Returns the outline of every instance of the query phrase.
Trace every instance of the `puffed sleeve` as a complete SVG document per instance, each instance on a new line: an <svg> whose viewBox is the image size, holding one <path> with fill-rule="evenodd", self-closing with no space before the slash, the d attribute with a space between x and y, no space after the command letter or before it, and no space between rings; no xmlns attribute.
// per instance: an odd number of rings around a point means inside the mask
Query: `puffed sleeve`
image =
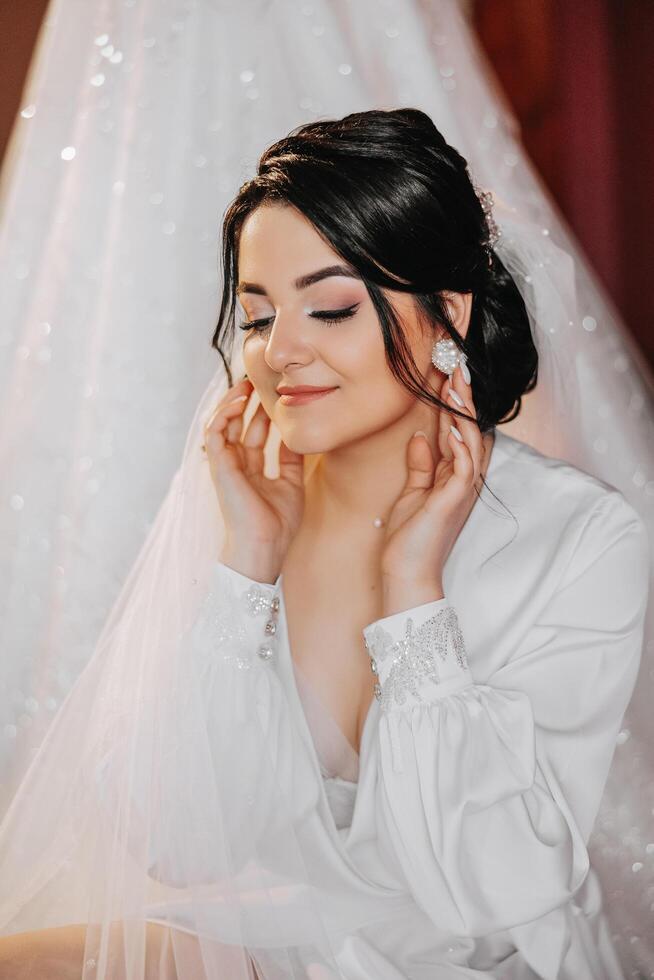
<svg viewBox="0 0 654 980"><path fill-rule="evenodd" d="M280 601L277 589L279 577L274 584L260 582L242 574L223 562L217 560L211 569L208 590L191 631L191 649L195 667L202 679L206 703L210 706L212 691L219 674L218 668L224 671L226 664L240 672L237 676L251 676L257 665L257 659L264 661L273 658L276 643L274 633L279 606ZM247 685L239 684L234 692L238 700L238 717L245 718L250 708L238 694L248 696Z"/></svg>
<svg viewBox="0 0 654 980"><path fill-rule="evenodd" d="M455 609L445 597L378 620L363 628L364 640L378 676L379 722L378 822L385 847L391 849L416 900L433 921L457 936L479 937L533 920L564 904L582 883L589 868L587 843L598 810L623 715L630 700L640 662L649 573L649 551L646 528L636 511L616 492L607 494L589 516L553 594L511 658L483 683L476 683Z"/></svg>
<svg viewBox="0 0 654 980"><path fill-rule="evenodd" d="M112 822L120 811L125 773L131 776L128 846L135 855L147 848L150 876L177 886L218 880L227 870L241 869L264 842L289 832L289 812L300 816L315 805L316 788L307 776L310 767L292 730L285 690L276 670L278 585L253 580L218 560L210 567L205 594L183 639L174 666L164 665L166 682L160 679L139 706L140 723L113 729L103 761L95 776L104 811Z"/></svg>

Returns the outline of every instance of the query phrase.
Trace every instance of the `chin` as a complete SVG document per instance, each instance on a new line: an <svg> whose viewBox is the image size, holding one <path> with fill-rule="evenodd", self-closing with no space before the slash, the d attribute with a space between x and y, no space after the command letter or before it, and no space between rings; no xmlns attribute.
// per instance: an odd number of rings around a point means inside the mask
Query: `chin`
<svg viewBox="0 0 654 980"><path fill-rule="evenodd" d="M304 427L299 422L291 426L287 424L282 425L276 420L276 425L280 433L281 438L289 449L302 455L310 455L322 453L334 448L339 443L335 443L333 435L328 435L317 432L315 426L311 427L312 431L309 426Z"/></svg>
<svg viewBox="0 0 654 980"><path fill-rule="evenodd" d="M286 437L282 429L281 437L286 446L293 452L306 456L322 453L328 450L330 446L326 444L325 440L313 438L304 438L297 432L292 436Z"/></svg>

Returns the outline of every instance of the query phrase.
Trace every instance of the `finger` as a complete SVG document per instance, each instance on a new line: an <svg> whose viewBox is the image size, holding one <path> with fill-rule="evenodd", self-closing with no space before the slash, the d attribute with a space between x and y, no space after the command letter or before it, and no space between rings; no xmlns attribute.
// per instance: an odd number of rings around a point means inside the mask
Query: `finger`
<svg viewBox="0 0 654 980"><path fill-rule="evenodd" d="M243 407L248 396L241 396L217 410L211 421L205 428L205 437L204 441L207 448L214 456L218 456L231 446L232 451L236 447L229 441L228 427L231 419L236 417L243 412Z"/></svg>
<svg viewBox="0 0 654 980"><path fill-rule="evenodd" d="M233 403L224 407L216 416L206 433L205 441L210 471L223 507L237 506L249 484L243 468L242 447L239 443L233 444L227 440L227 429L231 418L235 413L242 412L242 407Z"/></svg>
<svg viewBox="0 0 654 980"><path fill-rule="evenodd" d="M241 466L236 449L227 442L225 435L226 419L220 417L206 434L204 442L206 450L206 455L212 474L218 472L232 474L241 470Z"/></svg>
<svg viewBox="0 0 654 980"><path fill-rule="evenodd" d="M264 471L265 458L264 453L265 446L270 430L270 418L264 408L260 401L250 420L241 441L245 464L246 472L250 475L257 473L261 475Z"/></svg>
<svg viewBox="0 0 654 980"><path fill-rule="evenodd" d="M450 426L454 421L454 416L445 407L440 409L438 423L438 441L440 456L447 460L453 460L453 455L450 439ZM448 389L448 378L444 376L439 394L440 399L447 405L448 403L447 393Z"/></svg>
<svg viewBox="0 0 654 980"><path fill-rule="evenodd" d="M239 442L243 424L243 418L249 404L250 398L250 394L246 394L238 396L227 402L227 406L237 405L239 410L235 415L231 413L226 431L229 442L234 443Z"/></svg>
<svg viewBox="0 0 654 980"><path fill-rule="evenodd" d="M242 437L242 444L248 449L263 449L269 432L270 418L265 410L263 404L260 400L256 409L252 416Z"/></svg>
<svg viewBox="0 0 654 980"><path fill-rule="evenodd" d="M466 400L456 389L455 381L452 379L446 386L444 392L445 397L451 405L455 407L457 411L461 413L457 418L466 421L470 417L474 417L474 413L470 411L470 407Z"/></svg>
<svg viewBox="0 0 654 980"><path fill-rule="evenodd" d="M251 394L254 389L254 385L250 379L245 377L238 382L226 391L218 403L218 407L227 403L237 396L244 394Z"/></svg>
<svg viewBox="0 0 654 980"><path fill-rule="evenodd" d="M469 448L460 432L456 423L453 423L448 436L453 457L453 465L454 477L460 480L463 484L468 485L472 484L474 479L475 471L474 461ZM458 431L459 435L455 435Z"/></svg>
<svg viewBox="0 0 654 980"><path fill-rule="evenodd" d="M254 389L251 381L247 378L243 378L241 381L227 390L217 404L207 424L207 428L216 416L218 412L228 404L240 398L244 395L250 395Z"/></svg>
<svg viewBox="0 0 654 980"><path fill-rule="evenodd" d="M433 486L435 465L433 455L427 438L423 432L419 432L411 437L408 443L407 452L407 479L403 490L429 489Z"/></svg>
<svg viewBox="0 0 654 980"><path fill-rule="evenodd" d="M244 401L241 411L230 417L225 431L227 441L231 444L236 445L240 443L240 439L243 423L243 416L246 404Z"/></svg>
<svg viewBox="0 0 654 980"><path fill-rule="evenodd" d="M460 364L453 374L447 388L447 401L465 416L452 414L452 421L457 427L469 449L475 469L474 476L475 481L481 471L484 451L483 442L477 421L477 415L472 396L471 386L465 382L461 369Z"/></svg>
<svg viewBox="0 0 654 980"><path fill-rule="evenodd" d="M472 420L473 424L477 416L476 410L472 396L472 390L470 385L465 382L460 365L459 365L449 379L445 389L445 393L451 400L451 404L455 406L460 412L467 416L466 420L458 416L460 422ZM452 391L456 397L452 397Z"/></svg>
<svg viewBox="0 0 654 980"><path fill-rule="evenodd" d="M302 486L304 482L304 454L299 453L292 450L282 441L280 442L278 459L279 463L279 474L280 478L287 480L297 486Z"/></svg>
<svg viewBox="0 0 654 980"><path fill-rule="evenodd" d="M244 394L238 395L228 402L229 405L236 403L240 405L242 411L231 417L227 428L227 437L228 441L234 444L240 444L244 421L245 412L248 410L253 392L253 388L249 388Z"/></svg>
<svg viewBox="0 0 654 980"><path fill-rule="evenodd" d="M219 414L226 415L228 420L224 432L226 440L232 444L237 444L239 440L242 426L242 419L248 403L249 395L245 394L237 397L233 399L220 409Z"/></svg>

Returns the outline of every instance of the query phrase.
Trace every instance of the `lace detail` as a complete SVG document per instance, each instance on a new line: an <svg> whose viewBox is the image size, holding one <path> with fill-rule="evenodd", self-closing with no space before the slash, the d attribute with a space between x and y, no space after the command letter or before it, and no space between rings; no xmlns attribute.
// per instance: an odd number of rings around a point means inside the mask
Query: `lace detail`
<svg viewBox="0 0 654 980"><path fill-rule="evenodd" d="M455 610L449 605L429 618L416 631L411 617L407 618L404 636L396 641L390 633L380 625L376 625L371 632L368 646L371 651L371 665L374 673L378 673L377 661L383 663L392 657L392 664L383 685L377 684L375 691L382 711L387 711L394 705L403 705L406 701L408 691L417 701L425 701L419 690L419 683L426 679L438 684L440 680L438 661L446 661L452 647L459 667L467 671L468 666L463 637Z"/></svg>

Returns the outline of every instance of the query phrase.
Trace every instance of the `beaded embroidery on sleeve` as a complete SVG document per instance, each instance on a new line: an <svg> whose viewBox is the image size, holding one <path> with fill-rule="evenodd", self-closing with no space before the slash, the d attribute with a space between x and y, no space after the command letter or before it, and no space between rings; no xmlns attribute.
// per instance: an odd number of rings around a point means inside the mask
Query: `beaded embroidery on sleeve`
<svg viewBox="0 0 654 980"><path fill-rule="evenodd" d="M419 690L419 683L426 679L438 684L440 680L439 661L444 662L453 651L460 669L468 672L468 664L462 632L454 608L449 606L440 610L415 630L412 618L407 618L404 636L395 642L389 632L380 625L376 625L371 632L370 641L366 643L370 651L373 673L380 672L376 662L383 663L392 658L390 669L383 684L378 686L376 692L382 711L387 711L394 706L402 706L406 701L408 691L418 701L425 701Z"/></svg>
<svg viewBox="0 0 654 980"><path fill-rule="evenodd" d="M247 591L242 598L245 603L250 615L257 616L263 614L268 617L264 628L265 637L275 638L277 630L277 621L280 605L280 599L277 593L271 591L271 587L254 583ZM271 640L260 643L257 649L258 656L263 660L267 660L274 656L276 651L276 644Z"/></svg>
<svg viewBox="0 0 654 980"><path fill-rule="evenodd" d="M255 650L261 660L269 660L275 653L274 637L277 629L277 617L280 601L277 591L273 586L255 582L246 589L234 582L234 573L218 563L214 569L211 587L202 605L194 627L194 634L197 648L213 658L218 653L224 662L231 663L240 670L250 670L255 664L252 655ZM267 619L262 629L253 621L262 617Z"/></svg>

